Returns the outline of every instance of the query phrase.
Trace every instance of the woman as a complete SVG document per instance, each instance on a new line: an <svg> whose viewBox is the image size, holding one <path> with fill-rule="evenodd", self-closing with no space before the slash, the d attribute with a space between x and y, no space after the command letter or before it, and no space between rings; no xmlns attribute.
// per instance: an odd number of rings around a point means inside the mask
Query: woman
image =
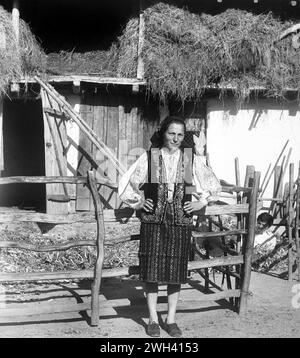
<svg viewBox="0 0 300 358"><path fill-rule="evenodd" d="M187 282L187 269L193 220L192 213L201 209L210 201L214 200L221 188L218 180L209 168L203 164L200 157L193 154L192 148L187 148L184 139L186 132L186 126L182 119L169 116L162 122L157 137L157 143L154 143L150 151L143 154L121 179L119 189L120 198L131 207L137 210L141 210L141 229L139 254L140 266L140 280L144 281L149 313L149 322L147 328L147 332L150 336L157 337L161 334L156 309L158 293L158 284L167 284L168 304L168 313L165 323L165 329L172 337L179 337L183 334L175 321L176 310L182 283ZM198 199L192 202L192 194Z"/></svg>

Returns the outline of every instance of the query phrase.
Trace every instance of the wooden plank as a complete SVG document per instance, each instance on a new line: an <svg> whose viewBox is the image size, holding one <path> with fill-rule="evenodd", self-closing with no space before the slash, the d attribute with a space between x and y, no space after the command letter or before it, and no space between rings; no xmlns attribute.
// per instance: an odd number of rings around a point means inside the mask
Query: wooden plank
<svg viewBox="0 0 300 358"><path fill-rule="evenodd" d="M108 98L107 117L107 131L106 138L107 136L106 144L118 158L119 129L119 110L117 100L114 98ZM105 199L107 200L107 208L116 208L116 201L117 193L113 192L108 188L106 188L106 195ZM116 171L114 167L113 167L108 160L108 178L113 181L117 181Z"/></svg>
<svg viewBox="0 0 300 358"><path fill-rule="evenodd" d="M71 223L79 221L80 222L94 222L92 213L62 214L48 214L33 212L0 212L0 222L30 222L57 223L55 224ZM221 215L226 214L226 215L238 213L245 213L249 210L248 208L248 204L234 205L222 205L207 206L205 212L200 214L209 215ZM105 222L119 222L123 220L125 222L133 222L137 222L140 220L134 216L134 211L129 208L125 208L118 210L105 210L104 213Z"/></svg>
<svg viewBox="0 0 300 358"><path fill-rule="evenodd" d="M93 145L89 138L82 132L80 132L79 143L79 153L77 173L80 175L85 176L88 171L91 170L92 166L93 157L92 156L92 149ZM90 190L84 185L80 185L80 184L76 186L76 194L77 198L76 203L76 211L89 211L93 210L93 205ZM80 103L80 115L85 122L91 127L93 126L94 116L94 98L89 96L86 102Z"/></svg>
<svg viewBox="0 0 300 358"><path fill-rule="evenodd" d="M4 309L0 309L0 318L14 317L18 318L22 320L26 319L27 317L46 314L64 313L73 312L77 312L81 311L90 310L90 304L88 301L87 303L67 304L58 304L36 305L29 308L17 307L11 308L7 307Z"/></svg>
<svg viewBox="0 0 300 358"><path fill-rule="evenodd" d="M222 266L232 265L241 264L245 261L242 255L238 255L236 256L225 256L209 259L207 259L199 261L190 261L188 264L188 270L194 270L213 267Z"/></svg>
<svg viewBox="0 0 300 358"><path fill-rule="evenodd" d="M64 154L64 150L66 143L66 133L65 126L60 122L61 120L53 116L51 123L54 126L51 128L48 121L47 114L43 112L45 148L45 172L46 176L61 176L67 174L67 162L66 157ZM68 213L68 203L59 203L50 201L46 201L46 212L49 214L64 214ZM60 182L56 184L46 184L46 195L66 194L63 186ZM42 106L49 108L59 109L57 105L52 103L44 90L41 90Z"/></svg>
<svg viewBox="0 0 300 358"><path fill-rule="evenodd" d="M198 230L203 230L200 228L194 228L193 227L192 232L193 237L197 237L197 238L201 237L202 238L208 238L225 236L234 235L247 234L248 232L249 231L244 229L234 230L230 230L215 232L198 232Z"/></svg>
<svg viewBox="0 0 300 358"><path fill-rule="evenodd" d="M11 282L32 281L55 280L64 280L86 278L94 278L94 270L82 270L78 271L72 270L74 271L41 272L13 273L1 273L0 278L0 282ZM204 268L214 267L227 265L231 265L242 264L244 261L242 256L229 256L225 257L211 259L199 261L190 261L188 265L188 270L196 270ZM129 267L124 267L108 269L102 269L102 278L115 277L131 275L139 273L139 266L131 266Z"/></svg>
<svg viewBox="0 0 300 358"><path fill-rule="evenodd" d="M87 177L85 176L74 177L68 176L51 176L53 177L47 176L13 176L11 177L4 177L0 178L0 185L10 184L15 183L58 183L81 184L87 184ZM108 180L97 177L96 179L96 183L105 185L115 189L117 189L118 185Z"/></svg>

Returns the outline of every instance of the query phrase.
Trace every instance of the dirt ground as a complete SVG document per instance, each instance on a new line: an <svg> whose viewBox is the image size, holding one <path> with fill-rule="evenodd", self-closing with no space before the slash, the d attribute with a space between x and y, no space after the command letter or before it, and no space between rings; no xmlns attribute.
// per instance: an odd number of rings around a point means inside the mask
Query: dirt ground
<svg viewBox="0 0 300 358"><path fill-rule="evenodd" d="M103 279L100 297L100 327L91 327L88 323L90 311L72 312L73 305L84 302L90 302L90 282L86 281L53 283L8 285L0 287L0 337L14 337L27 338L31 337L50 338L79 338L83 337L100 338L143 338L147 337L145 330L147 322L147 312L142 284L135 279L129 278ZM252 272L249 300L247 314L239 315L232 310L226 301L210 302L199 302L199 297L203 296L204 280L196 273L192 273L188 283L182 287L182 292L178 306L177 323L183 329L183 338L242 337L300 337L300 284L295 280L291 282L268 275ZM160 286L158 306L158 310L161 323L166 316L167 303L166 298L166 286ZM168 337L167 333L162 329L161 338ZM221 275L216 275L216 282L220 283ZM47 313L39 314L46 307ZM57 313L48 313L52 311Z"/></svg>

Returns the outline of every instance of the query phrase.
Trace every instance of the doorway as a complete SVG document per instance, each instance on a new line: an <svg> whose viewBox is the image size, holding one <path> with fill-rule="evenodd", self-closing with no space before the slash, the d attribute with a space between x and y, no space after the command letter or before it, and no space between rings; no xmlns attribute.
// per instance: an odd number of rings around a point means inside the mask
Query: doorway
<svg viewBox="0 0 300 358"><path fill-rule="evenodd" d="M3 161L4 165L1 174L2 177L15 176L45 176L44 130L42 108L41 100L33 99L28 99L24 100L20 99L4 99L3 108ZM16 207L20 209L40 211L45 211L45 184L11 184L0 186L0 206L11 207Z"/></svg>

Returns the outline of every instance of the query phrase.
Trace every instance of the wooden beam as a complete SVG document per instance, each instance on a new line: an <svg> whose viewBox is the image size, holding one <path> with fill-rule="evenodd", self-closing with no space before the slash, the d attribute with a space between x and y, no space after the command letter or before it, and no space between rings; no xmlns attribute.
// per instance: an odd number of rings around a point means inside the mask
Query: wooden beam
<svg viewBox="0 0 300 358"><path fill-rule="evenodd" d="M260 176L260 172L255 172L254 175L253 190L251 193L249 204L248 228L248 232L249 231L245 246L244 263L242 270L244 274L242 282L242 287L240 301L239 309L239 313L244 313L247 307L248 296L248 292L250 283L251 271L252 258L254 243L255 236L256 220L258 197L259 186Z"/></svg>
<svg viewBox="0 0 300 358"><path fill-rule="evenodd" d="M61 117L65 119L69 119L64 112L57 110L53 108L44 107L43 109L44 111L45 112L56 117Z"/></svg>
<svg viewBox="0 0 300 358"><path fill-rule="evenodd" d="M91 287L91 326L98 326L99 322L99 294L102 276L102 269L104 258L104 247L105 229L103 212L103 208L98 192L95 179L95 175L93 171L88 171L88 180L89 188L91 192L94 204L97 227L97 238L96 236L97 255L96 262L94 268L94 274L93 281Z"/></svg>
<svg viewBox="0 0 300 358"><path fill-rule="evenodd" d="M143 47L144 43L144 34L145 28L144 13L143 15L144 9L144 0L139 0L139 23L138 44L137 65L137 79L142 80L144 80L144 64L142 56ZM137 93L138 91L139 93L139 85L133 85L132 88L133 92Z"/></svg>
<svg viewBox="0 0 300 358"><path fill-rule="evenodd" d="M10 184L17 183L46 183L44 184L51 183L58 183L79 184L87 184L87 178L82 176L77 177L67 176L51 176L53 177L47 176L14 176L12 177L4 177L0 178L0 185ZM96 181L97 184L105 185L111 188L115 189L119 188L117 184L110 181L110 180L98 178L97 176Z"/></svg>
<svg viewBox="0 0 300 358"><path fill-rule="evenodd" d="M19 21L20 17L19 6L19 0L13 0L12 17L12 25L15 33L17 44L19 41Z"/></svg>
<svg viewBox="0 0 300 358"><path fill-rule="evenodd" d="M234 235L239 235L244 234L244 235L248 233L248 230L243 229L235 230L228 230L216 232L198 232L199 228L193 228L192 231L193 237L202 238L208 238L225 236ZM202 230L201 228L200 230Z"/></svg>
<svg viewBox="0 0 300 358"><path fill-rule="evenodd" d="M16 249L27 250L37 252L46 252L61 251L65 251L69 249L74 247L85 246L96 246L96 241L92 240L79 240L70 242L65 242L55 245L36 245L23 242L9 241L0 241L0 248L12 249Z"/></svg>

